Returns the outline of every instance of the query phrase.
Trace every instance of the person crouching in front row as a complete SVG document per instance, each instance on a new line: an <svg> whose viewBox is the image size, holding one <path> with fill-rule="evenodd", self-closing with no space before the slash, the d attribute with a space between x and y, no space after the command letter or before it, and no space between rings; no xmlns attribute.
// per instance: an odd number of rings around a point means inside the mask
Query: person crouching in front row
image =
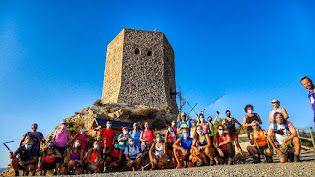
<svg viewBox="0 0 315 177"><path fill-rule="evenodd" d="M272 158L273 153L272 149L268 148L267 140L266 136L267 132L261 129L258 121L254 120L252 123L253 132L250 133L250 144L255 146L247 146L247 149L249 153L253 158L254 159L253 163L257 163L261 162L260 157L260 155L264 154L266 158L266 161L269 163L273 161ZM258 156L257 156L254 154L258 154Z"/></svg>
<svg viewBox="0 0 315 177"><path fill-rule="evenodd" d="M133 138L129 138L128 141L129 146L125 147L124 154L126 158L126 165L130 170L130 168L135 166L136 168L136 170L138 170L141 162L142 153L140 153L139 147L135 145L134 146L135 142Z"/></svg>
<svg viewBox="0 0 315 177"><path fill-rule="evenodd" d="M166 143L162 141L162 139L161 134L157 134L156 137L156 141L154 144L153 142L149 151L149 155L150 161L152 165L152 170L155 169L155 168L157 164L162 167L163 170L165 167L164 165L167 160L167 155L166 157L167 152Z"/></svg>
<svg viewBox="0 0 315 177"><path fill-rule="evenodd" d="M217 134L214 140L216 149L217 151L217 157L218 157L224 160L226 164L226 162L228 158L228 163L229 165L233 165L233 163L232 159L235 155L235 150L231 142L232 142L230 135L226 132L224 131L224 127L221 125L219 125Z"/></svg>
<svg viewBox="0 0 315 177"><path fill-rule="evenodd" d="M183 167L187 168L189 164L189 167L193 167L193 163L191 162L192 158L191 152L192 142L192 138L189 137L189 129L187 128L183 128L182 130L182 134L180 134L178 139L177 139L173 145L175 158L178 164L176 168L181 168ZM184 162L184 166L181 163L180 159L182 159Z"/></svg>

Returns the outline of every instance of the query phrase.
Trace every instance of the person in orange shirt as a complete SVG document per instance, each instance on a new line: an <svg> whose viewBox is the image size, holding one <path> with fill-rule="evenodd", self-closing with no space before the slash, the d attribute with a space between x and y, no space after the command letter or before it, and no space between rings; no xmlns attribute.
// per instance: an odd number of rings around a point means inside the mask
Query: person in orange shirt
<svg viewBox="0 0 315 177"><path fill-rule="evenodd" d="M91 172L95 172L97 173L101 172L103 164L103 162L104 162L100 152L100 148L99 144L101 144L97 141L94 141L93 146L88 152L88 153L86 161L88 165L87 166L87 170Z"/></svg>
<svg viewBox="0 0 315 177"><path fill-rule="evenodd" d="M247 146L247 149L249 153L253 158L254 159L253 163L257 163L261 162L260 155L265 155L266 159L267 162L269 163L273 161L272 158L273 152L268 146L267 138L266 137L267 133L266 131L261 129L257 120L254 120L252 123L253 132L250 133L250 144L255 146ZM258 154L258 156L255 155Z"/></svg>

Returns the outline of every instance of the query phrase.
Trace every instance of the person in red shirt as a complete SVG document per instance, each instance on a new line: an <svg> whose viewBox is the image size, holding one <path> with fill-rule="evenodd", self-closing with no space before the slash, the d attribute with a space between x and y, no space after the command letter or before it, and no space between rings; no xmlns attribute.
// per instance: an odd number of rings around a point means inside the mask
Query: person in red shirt
<svg viewBox="0 0 315 177"><path fill-rule="evenodd" d="M106 141L105 154L107 156L108 156L112 150L114 137L116 136L116 131L111 128L112 127L112 123L111 121L107 121L106 126L106 128L102 129L100 133L98 139L100 143L101 141L100 146L101 146L100 151L102 157L104 156L103 152L105 143Z"/></svg>
<svg viewBox="0 0 315 177"><path fill-rule="evenodd" d="M72 140L72 142L73 144L75 140L81 140L81 149L85 150L84 151L84 154L87 150L86 151L87 146L86 148L88 142L90 139L89 134L88 136L85 132L85 128L84 126L80 126L80 133L77 133Z"/></svg>
<svg viewBox="0 0 315 177"><path fill-rule="evenodd" d="M141 132L140 139L141 143L141 147L144 154L145 154L144 159L146 165L149 161L149 158L148 153L154 139L154 131L150 129L150 125L149 122L145 122L145 128L143 132Z"/></svg>
<svg viewBox="0 0 315 177"><path fill-rule="evenodd" d="M225 162L228 157L228 164L231 165L233 164L232 159L233 158L235 154L235 150L232 144L231 136L226 132L224 131L224 127L221 125L218 126L218 131L216 136L214 140L215 144L215 147L217 151L218 152L217 157L223 158ZM215 158L216 161L218 165L218 162L216 158Z"/></svg>

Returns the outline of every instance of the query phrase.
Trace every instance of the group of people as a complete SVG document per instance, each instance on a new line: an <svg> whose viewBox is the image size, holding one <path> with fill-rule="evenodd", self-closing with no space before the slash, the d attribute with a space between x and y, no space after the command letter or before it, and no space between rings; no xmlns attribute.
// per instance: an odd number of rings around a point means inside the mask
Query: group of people
<svg viewBox="0 0 315 177"><path fill-rule="evenodd" d="M219 126L215 124L219 116L219 111L213 121L210 115L206 120L203 113L196 115L197 119L190 120L188 115L180 113L177 120L173 120L168 127L165 135L155 133L150 127L149 122L145 122L143 130L141 132L137 123L133 123L133 130L129 131L127 127L122 127L122 133L118 135L112 127L112 122L107 120L106 127L101 130L96 141L93 142L93 146L88 150L87 143L91 138L85 133L85 128L82 126L77 134L72 139L67 127L67 123L63 121L60 124L60 129L55 130L52 140L46 141L42 133L37 132L38 125L34 123L31 127L32 131L23 135L19 143L19 147L14 153L10 151L11 165L18 177L20 169L26 176L30 172L35 176L35 170L39 168L41 175L45 175L47 170L54 170L54 175L60 174L63 167L65 157L67 157L69 174L94 173L105 172L113 169L126 170L131 169L136 170L149 168L153 169L158 168L174 167L178 168L210 165L231 164L235 163L235 145L241 156L241 164L246 162L241 146L239 145L238 136L240 130L246 128L248 137L251 145L247 147L247 151L253 158L253 163L257 163L261 162L261 155L265 155L265 161L269 163L273 161L273 151L277 153L281 163L288 161L300 162L300 152L301 144L294 127L292 123L288 120L289 116L287 112L284 108L280 108L280 101L272 99L271 104L273 108L269 114L269 119L270 125L268 131L263 130L260 126L262 122L259 115L255 113L253 105L246 105L244 109L246 113L241 124L237 119L231 117L231 111L227 110L225 113L226 117ZM314 110L314 86L309 78L301 78L301 83L305 88L310 89L309 96L311 102L311 106ZM44 151L40 153L40 143L45 143ZM236 124L241 128L236 130ZM217 132L213 130L217 126ZM40 159L40 167L37 166Z"/></svg>

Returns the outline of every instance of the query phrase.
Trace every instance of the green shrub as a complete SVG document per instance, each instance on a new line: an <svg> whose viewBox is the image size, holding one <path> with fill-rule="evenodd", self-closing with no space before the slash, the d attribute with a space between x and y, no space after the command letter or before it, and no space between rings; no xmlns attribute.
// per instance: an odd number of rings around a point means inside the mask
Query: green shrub
<svg viewBox="0 0 315 177"><path fill-rule="evenodd" d="M102 106L101 99L99 99L97 100L92 104L95 106Z"/></svg>

